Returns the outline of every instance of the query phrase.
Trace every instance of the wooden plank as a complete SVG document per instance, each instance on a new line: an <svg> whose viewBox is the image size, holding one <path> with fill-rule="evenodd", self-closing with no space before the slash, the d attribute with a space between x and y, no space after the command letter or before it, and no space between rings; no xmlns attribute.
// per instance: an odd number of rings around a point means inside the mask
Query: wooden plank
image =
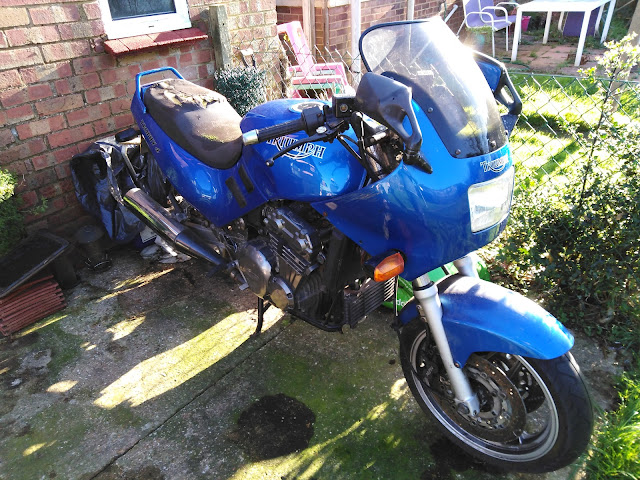
<svg viewBox="0 0 640 480"><path fill-rule="evenodd" d="M231 66L232 52L228 26L226 7L223 5L214 5L209 7L209 24L210 34L213 44L215 66L217 70L228 68Z"/></svg>
<svg viewBox="0 0 640 480"><path fill-rule="evenodd" d="M0 326L14 328L21 325L32 323L48 315L52 312L58 311L66 307L66 302L51 302L43 303L37 311L23 312L23 314L19 315L0 321Z"/></svg>

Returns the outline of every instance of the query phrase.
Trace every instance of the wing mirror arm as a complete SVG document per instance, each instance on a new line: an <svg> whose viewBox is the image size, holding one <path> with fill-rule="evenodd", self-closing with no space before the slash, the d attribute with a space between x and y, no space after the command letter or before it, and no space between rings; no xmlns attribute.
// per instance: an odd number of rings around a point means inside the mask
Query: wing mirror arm
<svg viewBox="0 0 640 480"><path fill-rule="evenodd" d="M354 108L386 126L397 133L405 144L405 156L407 163L414 164L426 171L425 166L429 165L420 155L420 150L422 143L422 134L412 104L412 92L410 88L403 84L385 76L369 72L362 77L354 101ZM409 121L411 133L405 127L405 118Z"/></svg>
<svg viewBox="0 0 640 480"><path fill-rule="evenodd" d="M478 52L473 52L476 61L494 95L494 98L508 109L508 113L502 115L502 121L508 136L510 135L517 121L522 110L522 102L520 96L515 88L504 64L485 54Z"/></svg>

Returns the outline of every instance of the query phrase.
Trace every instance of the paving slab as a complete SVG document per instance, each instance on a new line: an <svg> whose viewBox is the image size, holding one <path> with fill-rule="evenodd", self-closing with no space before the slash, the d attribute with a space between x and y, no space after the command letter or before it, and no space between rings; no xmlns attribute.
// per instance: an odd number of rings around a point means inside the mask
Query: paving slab
<svg viewBox="0 0 640 480"><path fill-rule="evenodd" d="M0 476L2 480L52 478L75 479L341 479L563 479L574 478L572 467L547 475L507 475L475 462L445 440L411 397L399 365L397 335L389 328L390 314L381 308L355 329L342 334L322 332L273 308L267 311L264 334L251 338L256 322L256 298L225 279L207 277L207 267L195 262L167 266L143 261L135 252L121 251L115 254L113 269L102 274L83 272L83 282L68 293L69 307L13 337L0 340ZM577 352L599 391L602 403L611 398L610 382L603 381L604 372L615 370L615 358L606 358L589 341Z"/></svg>

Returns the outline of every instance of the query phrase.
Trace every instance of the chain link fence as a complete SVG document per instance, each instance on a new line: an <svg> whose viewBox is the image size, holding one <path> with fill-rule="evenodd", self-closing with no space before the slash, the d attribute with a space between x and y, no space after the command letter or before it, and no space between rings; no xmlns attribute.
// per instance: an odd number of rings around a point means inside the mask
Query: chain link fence
<svg viewBox="0 0 640 480"><path fill-rule="evenodd" d="M639 288L640 274L638 255L640 251L640 173L638 158L640 151L640 83L587 76L577 77L531 74L513 74L512 78L523 99L523 113L510 140L517 171L512 217L506 235L499 240L493 252L507 281L547 302L547 308L573 325L595 334L607 335L614 339L634 339L630 343L637 342L640 308Z"/></svg>
<svg viewBox="0 0 640 480"><path fill-rule="evenodd" d="M575 77L552 75L513 73L512 79L523 100L523 112L510 140L517 172L512 215L507 233L488 248L488 255L498 273L498 280L537 296L554 313L570 323L599 331L632 329L638 325L640 272L640 170L637 158L640 152L640 83L608 80L591 76ZM257 88L261 90L261 101L287 97L329 98L333 92L354 92L363 69L359 57L326 48L315 48L313 54L296 32L289 30L272 39L232 38L231 44L237 46L233 70L255 69L263 73ZM244 93L249 85L242 85Z"/></svg>

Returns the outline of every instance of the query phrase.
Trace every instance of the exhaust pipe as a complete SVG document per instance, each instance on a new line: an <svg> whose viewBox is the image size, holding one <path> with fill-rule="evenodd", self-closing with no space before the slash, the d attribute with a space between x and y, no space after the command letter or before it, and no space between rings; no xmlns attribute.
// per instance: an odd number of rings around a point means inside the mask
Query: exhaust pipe
<svg viewBox="0 0 640 480"><path fill-rule="evenodd" d="M138 188L131 188L123 198L125 203L138 218L148 225L157 233L176 246L176 248L186 254L203 259L217 266L225 266L227 263L217 252L192 230L167 216L165 209L142 190Z"/></svg>

